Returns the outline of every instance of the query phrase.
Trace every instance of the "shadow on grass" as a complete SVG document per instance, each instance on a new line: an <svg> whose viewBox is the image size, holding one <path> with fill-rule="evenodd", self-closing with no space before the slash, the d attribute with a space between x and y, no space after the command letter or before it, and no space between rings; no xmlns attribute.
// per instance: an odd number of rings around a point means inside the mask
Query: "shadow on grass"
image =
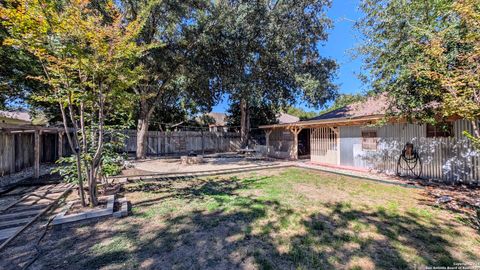
<svg viewBox="0 0 480 270"><path fill-rule="evenodd" d="M383 208L361 211L346 203L324 204L322 211L300 215L301 209L292 209L280 201L247 195L241 195L237 190L258 186L262 179L249 179L241 181L232 177L230 179L198 181L189 186L174 189L160 199L175 198L185 203L185 207L194 200L213 199L217 207L211 211L194 209L166 217L154 218L161 224L151 225L138 214L128 218L120 227L117 223L115 230L108 228L79 236L75 236L75 227L69 228L62 238L52 238L49 251L52 256L45 255L39 263L47 269L62 268L68 263L69 269L96 269L114 264L123 268L170 269L228 269L257 267L263 269L315 269L360 268L405 269L416 267L416 263L423 265L452 265L456 260L448 250L453 246L442 237L444 233L439 223L412 212L400 213ZM149 192L155 192L156 188L164 189L169 183L148 187ZM136 207L148 205L152 202L140 202ZM58 255L58 249L65 252ZM58 258L53 260L56 251Z"/></svg>

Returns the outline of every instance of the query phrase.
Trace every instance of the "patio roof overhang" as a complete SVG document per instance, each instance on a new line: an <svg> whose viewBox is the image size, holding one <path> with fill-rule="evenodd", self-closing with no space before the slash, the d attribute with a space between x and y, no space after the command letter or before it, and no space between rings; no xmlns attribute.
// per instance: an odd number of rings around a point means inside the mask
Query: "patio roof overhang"
<svg viewBox="0 0 480 270"><path fill-rule="evenodd" d="M10 133L33 133L37 132L44 133L60 133L65 131L66 130L62 127L47 127L43 126L23 125L16 125L6 124L0 123L0 130L1 132ZM69 132L73 130L69 128Z"/></svg>
<svg viewBox="0 0 480 270"><path fill-rule="evenodd" d="M377 115L373 115L358 117L350 117L336 118L316 120L309 120L283 124L279 124L265 125L259 126L260 129L267 129L284 128L289 129L295 127L307 128L311 128L329 126L346 126L376 124L379 120L383 119L385 115L381 114Z"/></svg>

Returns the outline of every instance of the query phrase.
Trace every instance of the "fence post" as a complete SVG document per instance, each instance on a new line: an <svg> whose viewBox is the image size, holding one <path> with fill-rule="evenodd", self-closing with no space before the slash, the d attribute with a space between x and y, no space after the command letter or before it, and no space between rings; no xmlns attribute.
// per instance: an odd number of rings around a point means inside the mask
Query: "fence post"
<svg viewBox="0 0 480 270"><path fill-rule="evenodd" d="M40 135L39 130L35 130L34 137L34 178L37 179L40 177Z"/></svg>
<svg viewBox="0 0 480 270"><path fill-rule="evenodd" d="M202 151L202 155L204 155L204 135L203 128L201 128L201 141Z"/></svg>
<svg viewBox="0 0 480 270"><path fill-rule="evenodd" d="M63 132L59 132L57 133L58 137L58 158L64 157L63 156Z"/></svg>

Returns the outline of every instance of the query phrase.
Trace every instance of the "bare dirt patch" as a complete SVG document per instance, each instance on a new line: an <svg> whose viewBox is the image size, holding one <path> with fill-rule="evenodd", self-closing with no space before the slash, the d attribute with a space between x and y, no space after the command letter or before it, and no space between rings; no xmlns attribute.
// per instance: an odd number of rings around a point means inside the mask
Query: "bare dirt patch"
<svg viewBox="0 0 480 270"><path fill-rule="evenodd" d="M332 193L331 190L318 188L317 186L311 184L299 183L292 186L294 191L301 194L306 197L310 200L332 202L337 202L342 201L348 198L348 193L344 192L340 192Z"/></svg>
<svg viewBox="0 0 480 270"><path fill-rule="evenodd" d="M99 198L98 203L98 205L94 207L86 206L82 206L80 201L75 201L65 214L68 215L86 212L86 211L97 210L106 209L107 207L107 198Z"/></svg>
<svg viewBox="0 0 480 270"><path fill-rule="evenodd" d="M237 169L247 167L252 167L287 163L284 161L274 161L266 159L252 159L233 157L214 157L210 158L204 158L205 163L186 165L188 164L181 164L181 160L177 158L159 159L150 160L133 163L134 167L126 170L121 173L129 176L134 175L138 175L152 173L168 173L191 172L198 172L214 170L233 169Z"/></svg>

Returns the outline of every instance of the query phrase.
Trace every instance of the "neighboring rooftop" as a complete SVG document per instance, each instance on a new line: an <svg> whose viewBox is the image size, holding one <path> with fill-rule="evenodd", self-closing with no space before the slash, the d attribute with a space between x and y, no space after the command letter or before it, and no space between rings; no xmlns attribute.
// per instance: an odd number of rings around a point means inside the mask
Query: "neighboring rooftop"
<svg viewBox="0 0 480 270"><path fill-rule="evenodd" d="M224 113L214 112L210 112L205 115L215 121L210 125L212 126L226 126L227 122L227 115Z"/></svg>
<svg viewBox="0 0 480 270"><path fill-rule="evenodd" d="M214 112L209 112L211 113L207 113L203 116L205 116L214 122L209 125L211 126L226 126L227 124L227 115L226 113ZM286 113L279 113L277 116L277 120L279 124L292 123L300 121L299 117L294 116Z"/></svg>
<svg viewBox="0 0 480 270"><path fill-rule="evenodd" d="M31 124L32 120L31 116L28 112L18 111L0 111L0 123L6 124L25 125Z"/></svg>
<svg viewBox="0 0 480 270"><path fill-rule="evenodd" d="M280 113L277 117L278 122L279 124L292 123L297 122L301 119L300 118L286 113Z"/></svg>

